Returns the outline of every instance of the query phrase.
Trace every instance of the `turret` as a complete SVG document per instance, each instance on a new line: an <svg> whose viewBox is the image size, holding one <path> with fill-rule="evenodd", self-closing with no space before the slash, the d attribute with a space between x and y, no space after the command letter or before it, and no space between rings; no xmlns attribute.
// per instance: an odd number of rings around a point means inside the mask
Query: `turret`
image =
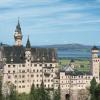
<svg viewBox="0 0 100 100"><path fill-rule="evenodd" d="M21 46L22 44L22 34L20 24L18 19L18 24L17 24L14 36L15 40L15 45L17 46Z"/></svg>
<svg viewBox="0 0 100 100"><path fill-rule="evenodd" d="M95 46L93 46L92 51L92 56L93 60L94 58L98 58L99 49Z"/></svg>
<svg viewBox="0 0 100 100"><path fill-rule="evenodd" d="M28 37L26 45L25 56L27 60L31 60L31 46L30 42L29 37Z"/></svg>
<svg viewBox="0 0 100 100"><path fill-rule="evenodd" d="M97 82L99 82L99 65L100 59L98 57L99 50L95 45L92 49L92 58L91 71L92 75L95 77Z"/></svg>

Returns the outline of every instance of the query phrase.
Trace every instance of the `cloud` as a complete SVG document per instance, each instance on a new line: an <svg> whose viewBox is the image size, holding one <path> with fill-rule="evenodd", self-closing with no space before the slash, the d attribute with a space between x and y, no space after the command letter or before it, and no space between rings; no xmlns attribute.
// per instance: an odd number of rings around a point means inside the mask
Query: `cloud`
<svg viewBox="0 0 100 100"><path fill-rule="evenodd" d="M99 32L100 30L98 26L100 26L100 12L99 14L100 7L97 0L82 0L84 1L76 0L33 0L29 1L25 0L1 0L0 3L0 25L0 29L1 33L5 33L7 37L8 36L11 36L11 32L15 29L16 21L17 23L17 19L19 16L21 20L21 24L24 35L27 36L27 33L30 33L32 38L33 37L36 41L36 37L38 41L38 39L37 35L43 38L39 38L40 41L42 41L45 36L50 42L49 38L50 38L54 39L51 41L56 42L56 39L52 38L51 33L55 38L59 33L60 37L63 33L64 37L67 37L66 33L67 34L76 34L77 38L79 34L87 34L93 32ZM6 30L3 28L6 27ZM45 35L44 37L41 35ZM42 42L45 43L46 41ZM62 40L65 41L67 40ZM35 38L34 36L35 34Z"/></svg>

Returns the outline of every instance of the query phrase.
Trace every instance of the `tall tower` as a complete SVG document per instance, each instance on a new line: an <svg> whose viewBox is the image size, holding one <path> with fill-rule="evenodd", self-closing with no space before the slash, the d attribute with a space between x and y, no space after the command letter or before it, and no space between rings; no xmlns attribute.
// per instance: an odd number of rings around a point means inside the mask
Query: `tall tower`
<svg viewBox="0 0 100 100"><path fill-rule="evenodd" d="M17 46L21 46L22 44L22 34L20 24L18 19L18 24L17 24L14 36L15 40L15 45Z"/></svg>
<svg viewBox="0 0 100 100"><path fill-rule="evenodd" d="M28 61L32 60L31 59L31 47L29 37L28 37L26 45L25 56Z"/></svg>
<svg viewBox="0 0 100 100"><path fill-rule="evenodd" d="M100 60L98 56L99 50L95 45L92 49L92 61L91 70L93 77L95 77L97 82L99 82L99 64Z"/></svg>

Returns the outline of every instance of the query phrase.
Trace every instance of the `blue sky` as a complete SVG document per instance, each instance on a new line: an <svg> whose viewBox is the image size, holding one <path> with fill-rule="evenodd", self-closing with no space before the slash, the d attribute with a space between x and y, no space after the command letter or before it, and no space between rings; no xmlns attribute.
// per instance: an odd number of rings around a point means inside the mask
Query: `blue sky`
<svg viewBox="0 0 100 100"><path fill-rule="evenodd" d="M0 42L1 42L13 45L14 43L14 37L13 37L15 29L18 19L18 17L20 17L20 21L23 34L23 43L25 46L27 38L27 37L29 33L31 44L34 45L61 44L77 43L93 45L100 45L100 0L0 0Z"/></svg>

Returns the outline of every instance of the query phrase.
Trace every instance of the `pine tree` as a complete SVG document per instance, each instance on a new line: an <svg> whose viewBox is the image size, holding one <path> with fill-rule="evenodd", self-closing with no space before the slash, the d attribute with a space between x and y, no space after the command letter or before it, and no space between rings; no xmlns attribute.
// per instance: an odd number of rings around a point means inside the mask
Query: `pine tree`
<svg viewBox="0 0 100 100"><path fill-rule="evenodd" d="M96 100L95 93L95 91L97 84L95 77L94 76L90 83L91 84L90 88L91 100Z"/></svg>
<svg viewBox="0 0 100 100"><path fill-rule="evenodd" d="M96 100L100 100L100 84L98 84L95 90L95 94Z"/></svg>
<svg viewBox="0 0 100 100"><path fill-rule="evenodd" d="M35 88L34 84L32 84L30 95L30 100L38 100L38 94L39 96L38 92L38 89Z"/></svg>
<svg viewBox="0 0 100 100"><path fill-rule="evenodd" d="M40 89L38 90L39 94L39 99L37 100L50 100L50 96L48 92L44 87L44 85L43 81L42 81Z"/></svg>
<svg viewBox="0 0 100 100"><path fill-rule="evenodd" d="M10 91L9 100L17 100L17 93L13 84L12 84L10 88Z"/></svg>
<svg viewBox="0 0 100 100"><path fill-rule="evenodd" d="M2 82L0 77L0 100L2 100Z"/></svg>
<svg viewBox="0 0 100 100"><path fill-rule="evenodd" d="M60 85L57 90L54 90L54 100L60 100L61 99L60 96Z"/></svg>

